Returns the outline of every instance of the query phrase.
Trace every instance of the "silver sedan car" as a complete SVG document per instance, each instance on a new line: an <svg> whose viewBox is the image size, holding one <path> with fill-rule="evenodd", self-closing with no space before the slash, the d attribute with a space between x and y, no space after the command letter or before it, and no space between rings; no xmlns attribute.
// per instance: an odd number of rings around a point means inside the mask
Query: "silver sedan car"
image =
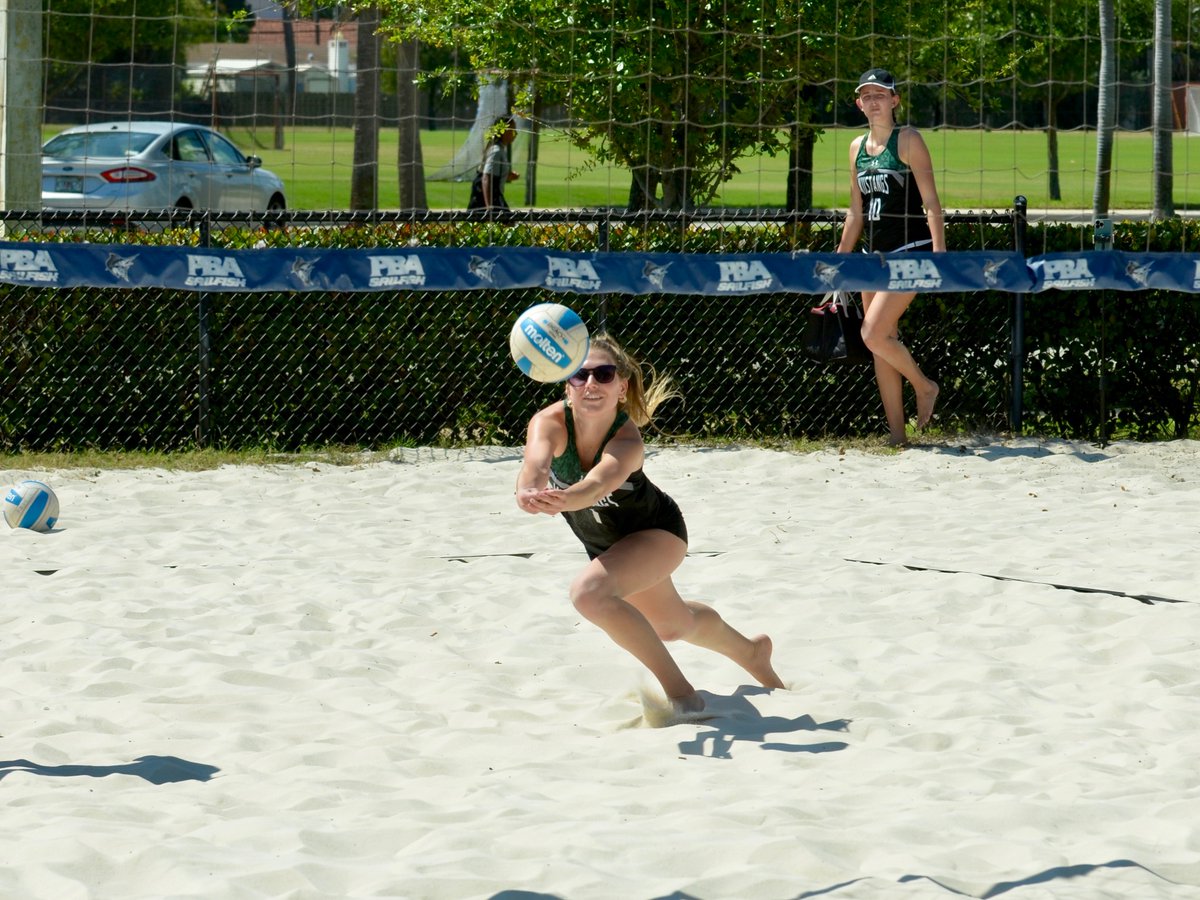
<svg viewBox="0 0 1200 900"><path fill-rule="evenodd" d="M284 210L286 205L283 182L272 172L263 168L260 157L243 155L230 141L211 128L183 123L138 121L87 125L69 128L47 141L42 148L42 206L51 209L134 211L139 210L158 211L172 208L223 211L249 211Z"/></svg>

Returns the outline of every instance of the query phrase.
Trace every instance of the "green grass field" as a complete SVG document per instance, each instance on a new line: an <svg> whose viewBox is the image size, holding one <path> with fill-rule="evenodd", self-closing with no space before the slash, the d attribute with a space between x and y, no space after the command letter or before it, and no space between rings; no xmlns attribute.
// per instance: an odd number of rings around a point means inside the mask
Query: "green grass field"
<svg viewBox="0 0 1200 900"><path fill-rule="evenodd" d="M959 210L995 210L1011 208L1015 195L1026 195L1031 209L1091 209L1096 155L1096 132L1064 132L1059 135L1061 202L1048 199L1047 139L1043 132L924 129L931 151L944 207ZM304 128L285 131L285 148L274 150L272 130L227 129L227 135L246 152L258 154L286 182L289 206L294 209L343 209L348 206L353 137L351 129ZM597 164L553 131L541 137L536 207L625 206L630 176L623 170ZM1152 206L1152 137L1147 133L1119 133L1115 142L1110 209L1142 209ZM781 207L785 201L786 158L761 155L742 160L741 173L726 185L714 204L734 207ZM859 129L834 129L823 134L814 152L814 207L844 209L849 196L847 146ZM1173 140L1174 202L1177 210L1200 209L1200 138L1177 132ZM396 131L381 131L379 207L397 208ZM428 174L450 159L466 137L465 131L423 131L422 150ZM465 208L470 184L428 181L427 192L431 209ZM515 167L523 176L505 191L511 206L525 206L526 142L522 136L515 146Z"/></svg>

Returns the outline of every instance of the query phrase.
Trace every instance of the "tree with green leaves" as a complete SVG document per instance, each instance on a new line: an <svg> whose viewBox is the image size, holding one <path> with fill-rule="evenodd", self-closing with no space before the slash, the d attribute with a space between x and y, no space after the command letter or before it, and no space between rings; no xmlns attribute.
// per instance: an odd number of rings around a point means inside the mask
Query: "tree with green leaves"
<svg viewBox="0 0 1200 900"><path fill-rule="evenodd" d="M210 0L219 21L217 39L234 43L245 43L249 41L255 17L246 0Z"/></svg>
<svg viewBox="0 0 1200 900"><path fill-rule="evenodd" d="M56 97L75 94L96 97L119 90L127 96L153 91L174 90L174 78L164 80L164 87L139 85L137 73L151 72L163 63L185 64L187 47L191 44L213 40L220 30L218 12L207 0L138 0L135 17L131 17L129 0L46 0L43 30L47 103L53 104Z"/></svg>
<svg viewBox="0 0 1200 900"><path fill-rule="evenodd" d="M1019 121L1017 104L1036 100L1042 107L1047 144L1048 194L1053 201L1061 199L1058 141L1059 107L1064 100L1100 88L1101 40L1099 17L1102 12L1097 0L1029 0L1016 4L998 4L982 0L971 0L955 8L949 24L958 44L947 67L949 80L968 86L963 94L979 108L990 112L993 117L1002 117L1007 103L1013 125ZM1151 45L1151 0L1123 0L1114 6L1112 70L1115 82L1135 81L1134 73L1144 69L1145 52Z"/></svg>
<svg viewBox="0 0 1200 900"><path fill-rule="evenodd" d="M535 105L564 107L569 118L565 136L601 163L612 163L629 169L637 208L685 209L710 202L721 185L738 171L738 159L745 154L787 152L789 125L811 120L810 100L799 87L829 79L838 38L832 5L806 7L780 0L697 5L681 2L509 0L483 4L461 0L380 0L383 28L402 38L419 38L424 45L461 48L474 70L501 71L517 89L517 103L527 115Z"/></svg>

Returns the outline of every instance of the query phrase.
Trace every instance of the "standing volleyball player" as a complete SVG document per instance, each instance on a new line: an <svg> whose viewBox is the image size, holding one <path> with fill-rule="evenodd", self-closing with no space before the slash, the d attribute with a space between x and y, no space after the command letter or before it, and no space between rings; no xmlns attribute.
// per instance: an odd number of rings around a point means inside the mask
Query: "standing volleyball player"
<svg viewBox="0 0 1200 900"><path fill-rule="evenodd" d="M851 198L837 252L850 253L863 237L866 252L945 251L944 219L927 146L919 132L911 126L897 126L894 112L900 102L893 75L885 69L871 68L861 76L856 92L856 104L867 118L869 130L850 144ZM938 394L938 384L926 377L899 337L897 322L916 296L915 292L863 291L864 319L861 336L874 355L875 373L893 446L907 443L902 391L904 378L912 384L916 395L918 429L924 428L932 417Z"/></svg>
<svg viewBox="0 0 1200 900"><path fill-rule="evenodd" d="M594 336L584 366L566 382L566 398L540 410L531 418L515 492L517 505L527 513L562 514L588 554L589 562L572 581L569 595L576 609L651 670L677 712L702 711L704 703L666 648L663 641L681 639L727 656L767 688L785 687L771 664L772 644L766 635L751 640L730 627L711 606L681 598L670 577L687 555L687 531L678 505L643 474L644 444L639 428L649 423L659 403L676 395L668 378L653 378L647 388L640 364L608 335Z"/></svg>

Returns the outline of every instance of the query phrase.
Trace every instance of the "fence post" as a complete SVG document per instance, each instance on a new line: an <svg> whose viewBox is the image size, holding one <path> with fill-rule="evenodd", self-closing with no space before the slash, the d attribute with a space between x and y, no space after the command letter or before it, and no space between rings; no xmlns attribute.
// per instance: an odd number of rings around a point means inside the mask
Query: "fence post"
<svg viewBox="0 0 1200 900"><path fill-rule="evenodd" d="M607 215L598 222L597 233L597 249L601 252L608 252L610 247L609 236L609 220ZM601 294L599 300L598 323L598 331L603 332L607 331L607 294Z"/></svg>
<svg viewBox="0 0 1200 900"><path fill-rule="evenodd" d="M1010 408L1010 429L1014 435L1020 435L1023 427L1023 387L1024 323L1023 294L1014 292L1011 307L1012 331L1011 385L1012 392ZM1023 195L1017 195L1014 200L1013 222L1014 226L1014 249L1023 256L1027 256L1027 198Z"/></svg>
<svg viewBox="0 0 1200 900"><path fill-rule="evenodd" d="M1099 438L1099 446L1103 448L1107 446L1108 440L1106 331L1106 298L1108 291L1100 291L1099 309L1100 313L1099 356ZM1112 250L1112 220L1107 217L1096 217L1094 221L1094 250Z"/></svg>
<svg viewBox="0 0 1200 900"><path fill-rule="evenodd" d="M211 350L210 325L211 301L208 291L200 290L197 294L198 358L198 416L196 437L199 447L211 446L210 400ZM211 225L209 212L205 210L199 223L199 245L203 248L211 248Z"/></svg>

